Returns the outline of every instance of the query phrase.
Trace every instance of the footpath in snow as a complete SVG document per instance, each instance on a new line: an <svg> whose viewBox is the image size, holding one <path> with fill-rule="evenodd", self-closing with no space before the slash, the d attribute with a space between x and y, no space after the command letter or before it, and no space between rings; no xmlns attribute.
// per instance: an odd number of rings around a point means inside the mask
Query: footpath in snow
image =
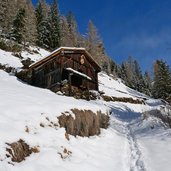
<svg viewBox="0 0 171 171"><path fill-rule="evenodd" d="M108 76L100 72L99 76L100 84L100 90L105 92L106 95L120 97L130 97L134 99L146 99L144 104L134 104L118 102L106 102L105 105L109 107L112 111L110 127L116 131L118 135L124 137L125 144L124 148L125 154L124 152L125 157L119 159L123 160L127 167L122 171L171 171L171 165L170 161L171 155L171 130L159 119L153 116L149 116L145 117L144 114L148 114L148 110L149 111L157 109L160 110L163 108L163 104L160 100L156 100L152 99L147 96L129 88L122 83L119 79L115 80Z"/></svg>
<svg viewBox="0 0 171 171"><path fill-rule="evenodd" d="M131 104L127 104L116 102L108 102L107 104L112 110L111 122L110 127L118 132L119 136L125 136L125 147L123 147L125 150L125 157L121 159L127 163L127 168L123 171L162 171L160 170L166 171L170 171L171 167L169 160L171 156L171 130L164 125L160 119L153 117L144 118L142 114L144 110L149 110L152 106L147 106L149 105L144 106ZM155 106L153 102L153 106L157 107Z"/></svg>
<svg viewBox="0 0 171 171"><path fill-rule="evenodd" d="M137 142L137 140L134 133L133 134L132 128L136 125L133 125L141 120L141 114L139 113L130 112L125 110L118 112L115 108L115 104L111 104L109 105L113 110L111 118L111 127L119 132L124 134L125 136L125 141L128 141L124 144L127 144L127 152L126 157L128 160L128 168L125 170L136 171L146 171L145 165L143 160L142 158L142 154ZM133 114L134 116L134 117L132 116ZM128 107L127 109L129 109ZM125 117L126 116L128 117Z"/></svg>

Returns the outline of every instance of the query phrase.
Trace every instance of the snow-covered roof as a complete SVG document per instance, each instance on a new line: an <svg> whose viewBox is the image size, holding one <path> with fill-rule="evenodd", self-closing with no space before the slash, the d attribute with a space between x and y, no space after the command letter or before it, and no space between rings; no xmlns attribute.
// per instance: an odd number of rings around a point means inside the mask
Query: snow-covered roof
<svg viewBox="0 0 171 171"><path fill-rule="evenodd" d="M60 47L57 49L51 52L51 54L55 53L56 52L64 49L65 50L87 50L85 48L79 47L67 47L61 46L63 47ZM48 54L48 56L49 56L49 55Z"/></svg>
<svg viewBox="0 0 171 171"><path fill-rule="evenodd" d="M72 50L70 51L74 50L78 50L79 51L80 50L81 52L81 50L85 52L93 62L94 64L95 62L95 64L99 69L100 70L101 69L99 65L97 63L93 58L89 52L87 52L85 48L79 47L59 47L59 48L53 51L49 54L47 55L42 59L30 65L30 68L32 68L40 64L41 63L46 61L51 58L53 54L60 52L63 50Z"/></svg>
<svg viewBox="0 0 171 171"><path fill-rule="evenodd" d="M92 80L90 77L85 74L75 70L71 68L66 68L66 70L70 71L83 77L84 77L89 80Z"/></svg>

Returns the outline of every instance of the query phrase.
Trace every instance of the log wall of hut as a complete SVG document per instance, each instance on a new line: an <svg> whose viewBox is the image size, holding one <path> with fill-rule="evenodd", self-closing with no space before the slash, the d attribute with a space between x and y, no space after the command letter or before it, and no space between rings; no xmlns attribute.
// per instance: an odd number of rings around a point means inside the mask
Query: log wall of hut
<svg viewBox="0 0 171 171"><path fill-rule="evenodd" d="M67 53L61 53L44 63L32 69L32 84L39 87L48 88L50 89L55 86L59 86L63 80L68 80L69 72L65 69L70 68L71 68L77 71L86 75L92 79L90 80L89 80L78 75L74 74L71 77L71 81L72 85L77 86L81 86L90 89L94 90L98 90L98 75L97 77L98 72L94 67L87 57L82 54L84 53L69 53L65 52ZM84 62L80 63L80 57L81 55L83 59L84 57Z"/></svg>

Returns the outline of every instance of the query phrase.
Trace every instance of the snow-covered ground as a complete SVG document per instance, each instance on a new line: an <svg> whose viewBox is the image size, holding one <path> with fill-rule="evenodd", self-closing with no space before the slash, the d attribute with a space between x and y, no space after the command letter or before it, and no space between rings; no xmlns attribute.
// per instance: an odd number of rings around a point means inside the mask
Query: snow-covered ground
<svg viewBox="0 0 171 171"><path fill-rule="evenodd" d="M113 110L111 121L111 126L120 133L124 133L124 134L129 145L128 146L129 151L127 155L129 162L128 166L130 166L124 170L143 171L159 171L163 170L165 171L169 171L171 166L169 159L171 156L170 149L171 151L171 130L165 127L163 123L158 118L150 117L144 118L141 114L143 111L151 109L151 107L146 105L144 107L141 105L133 105L120 103L116 102L111 102L110 106Z"/></svg>
<svg viewBox="0 0 171 171"><path fill-rule="evenodd" d="M23 51L21 54L21 56L25 59L29 58L28 57L32 60L36 62L40 60L46 56L50 54L50 52L45 50L41 48L33 47L29 47L30 51Z"/></svg>
<svg viewBox="0 0 171 171"><path fill-rule="evenodd" d="M23 59L19 59L21 58L15 56L12 52L7 52L3 50L0 49L0 64L16 68L17 69L22 67L22 65L21 60L29 58L33 61L38 61L43 58L47 55L51 53L41 48L33 47L29 47L29 51L23 51L22 50L21 55Z"/></svg>
<svg viewBox="0 0 171 171"><path fill-rule="evenodd" d="M18 68L22 67L22 63L20 62L19 58L18 58L14 56L13 56L11 52L6 52L0 49L0 64L5 65L16 68Z"/></svg>
<svg viewBox="0 0 171 171"><path fill-rule="evenodd" d="M130 98L130 97L134 99L139 98L148 98L147 96L132 89L123 84L124 83L120 80L122 79L116 78L118 79L114 79L111 77L106 75L106 74L102 72L100 73L99 74L99 90L105 92L105 95L117 97L126 97Z"/></svg>
<svg viewBox="0 0 171 171"><path fill-rule="evenodd" d="M119 102L106 102L102 100L91 101L77 100L71 97L60 96L46 89L36 88L21 82L14 75L13 77L0 69L0 171L35 171L39 170L44 171L74 171L80 170L85 171L114 171L170 171L171 167L170 161L171 155L171 130L166 127L159 119L151 116L147 117L147 111L161 108L164 104L159 100L155 100L125 86L119 79L115 80L103 73L99 73L99 84L100 88L106 95L120 97L128 97L146 99L145 104L134 104ZM105 113L110 110L112 111L109 128L106 130L102 129L100 135L87 138L69 136L69 142L65 137L65 132L64 128L59 128L57 118L62 112L69 111L74 108L81 109L89 109L95 112L99 110ZM30 156L20 163L11 163L11 159L6 156L7 143L17 142L20 139L22 139L32 147L38 147L40 152ZM0 50L0 63L15 67L21 67L20 59L13 56L11 53ZM36 56L36 54L32 54L32 59L39 60L43 55ZM63 152L65 148L73 153L67 155ZM27 52L23 52L26 56L30 56ZM64 155L64 159L62 159L60 153ZM41 50L42 54L47 52Z"/></svg>
<svg viewBox="0 0 171 171"><path fill-rule="evenodd" d="M80 170L80 169L87 170L105 170L103 169L111 170L119 168L121 170L126 168L125 164L123 160L119 160L116 158L125 158L126 149L122 148L125 146L125 137L117 135L113 129L103 130L100 136L96 136L89 138L74 137L70 135L70 142L65 137L65 130L57 126L53 128L52 122L57 124L57 117L62 113L60 112L69 111L74 108L81 109L89 109L95 112L99 110L106 113L108 109L101 101L91 103L87 101L73 99L75 98L61 96L57 95L51 91L30 86L19 81L15 77L8 74L1 70L0 71L0 109L1 113L0 118L0 137L2 137L0 141L0 158L1 162L0 166L0 170L23 170L30 170L28 171L37 170ZM33 154L20 164L13 165L7 163L11 160L6 157L6 143L11 143L19 140L22 139L31 146L39 146L40 153L36 154ZM73 153L64 160L63 160L58 153L62 152L65 147ZM26 133L26 126L30 130ZM117 157L112 155L117 152ZM42 123L44 127L39 126ZM119 143L122 146L118 146L118 141ZM52 127L48 126L52 124Z"/></svg>

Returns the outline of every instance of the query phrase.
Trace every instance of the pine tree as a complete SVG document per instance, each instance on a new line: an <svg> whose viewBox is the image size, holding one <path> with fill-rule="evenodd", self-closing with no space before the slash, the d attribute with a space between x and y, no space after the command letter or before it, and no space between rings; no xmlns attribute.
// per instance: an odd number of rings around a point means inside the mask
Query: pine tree
<svg viewBox="0 0 171 171"><path fill-rule="evenodd" d="M25 9L19 9L18 13L17 13L16 17L13 22L13 25L12 30L10 34L10 36L11 38L19 43L23 43L21 42L24 41L24 37L23 37L25 30Z"/></svg>
<svg viewBox="0 0 171 171"><path fill-rule="evenodd" d="M171 86L171 76L169 67L166 63L161 60L157 60L154 65L154 81L152 89L153 97L157 98L161 98L165 100L169 100L170 102Z"/></svg>
<svg viewBox="0 0 171 171"><path fill-rule="evenodd" d="M44 14L45 19L47 19L50 11L50 7L46 2L46 0L39 0L39 3L41 3L42 10L43 16Z"/></svg>
<svg viewBox="0 0 171 171"><path fill-rule="evenodd" d="M50 7L47 5L45 0L40 0L38 3L38 4L35 11L36 19L37 36L37 41L36 41L38 46L43 47L49 49L50 49L50 31L49 16L48 16L50 12Z"/></svg>
<svg viewBox="0 0 171 171"><path fill-rule="evenodd" d="M14 18L15 18L17 12L15 12L19 10L17 8L16 10L15 1L3 0L2 2L1 0L0 7L0 25L2 32L3 36L8 37L9 35L9 30L11 30Z"/></svg>
<svg viewBox="0 0 171 171"><path fill-rule="evenodd" d="M61 46L68 46L69 47L73 46L73 42L72 42L69 29L67 20L65 16L61 16L60 19L60 23L61 37Z"/></svg>
<svg viewBox="0 0 171 171"><path fill-rule="evenodd" d="M53 2L50 9L49 17L49 21L48 25L49 33L50 33L48 38L49 42L49 47L52 49L54 49L60 46L61 44L61 39L60 24L60 17L59 12L58 5L56 0L53 0Z"/></svg>
<svg viewBox="0 0 171 171"><path fill-rule="evenodd" d="M43 15L43 11L42 4L39 2L35 10L36 20L36 21L37 37L36 42L38 46L43 47L44 47L44 37L46 34L44 32L44 28L43 30L44 26L45 16ZM46 26L45 29L46 31Z"/></svg>
<svg viewBox="0 0 171 171"><path fill-rule="evenodd" d="M149 72L146 71L144 74L143 79L144 77L144 88L143 93L148 94L146 95L152 96L152 92L151 94L152 88L152 82L151 77L149 73Z"/></svg>
<svg viewBox="0 0 171 171"><path fill-rule="evenodd" d="M75 18L72 12L70 11L67 15L67 20L69 33L69 37L72 44L71 45L71 46L75 46L75 47L79 46L78 40L78 36L77 25Z"/></svg>
<svg viewBox="0 0 171 171"><path fill-rule="evenodd" d="M142 72L138 63L135 59L134 62L135 71L134 69L135 78L134 76L135 82L134 82L136 90L141 91L139 92L144 92L145 86L144 78L143 77Z"/></svg>
<svg viewBox="0 0 171 171"><path fill-rule="evenodd" d="M144 92L145 94L146 91L144 78L142 72L138 63L135 59L130 56L129 56L127 61L123 62L121 66L121 70L120 72L121 78L125 81L126 85L132 88L141 92Z"/></svg>
<svg viewBox="0 0 171 171"><path fill-rule="evenodd" d="M36 41L37 34L36 23L35 9L34 8L31 0L26 0L26 2L22 4L24 5L20 7L25 9L25 35L24 33L25 40L31 44L34 44Z"/></svg>
<svg viewBox="0 0 171 171"><path fill-rule="evenodd" d="M4 22L6 21L7 7L8 5L7 0L5 0L1 2L0 5L0 33L1 35L3 31L6 23Z"/></svg>
<svg viewBox="0 0 171 171"><path fill-rule="evenodd" d="M38 30L39 30L39 26L44 19L43 11L42 4L39 2L35 10L36 20L36 25Z"/></svg>
<svg viewBox="0 0 171 171"><path fill-rule="evenodd" d="M88 31L87 35L85 39L85 46L89 53L91 54L94 59L102 68L104 70L108 73L110 73L110 69L109 64L110 66L109 62L110 64L109 58L105 53L105 51L103 43L99 35L96 27L92 21L89 21L88 26Z"/></svg>
<svg viewBox="0 0 171 171"><path fill-rule="evenodd" d="M126 62L122 62L121 66L120 77L123 81L124 80L126 85L129 86L129 83L127 73L127 67Z"/></svg>
<svg viewBox="0 0 171 171"><path fill-rule="evenodd" d="M36 7L35 12L36 18L36 22L37 36L36 42L38 46L43 47L43 41L42 34L41 29L42 31L41 26L42 28L42 23L44 19L43 13L42 4L41 5L40 1Z"/></svg>
<svg viewBox="0 0 171 171"><path fill-rule="evenodd" d="M114 77L118 77L119 73L120 75L120 70L119 66L115 63L113 59L109 58L109 66L108 66L110 70L109 69L109 73L113 75Z"/></svg>
<svg viewBox="0 0 171 171"><path fill-rule="evenodd" d="M21 9L25 9L25 31L23 34L23 39L27 40L27 42L32 43L34 43L36 36L35 16L34 12L34 8L31 0L17 0L13 1L7 0L3 0L0 4L0 23L3 35L8 38L10 37L9 33L9 29L11 31L13 26L13 22L20 8Z"/></svg>
<svg viewBox="0 0 171 171"><path fill-rule="evenodd" d="M124 76L127 87L128 86L134 89L136 89L136 80L137 82L136 78L135 67L135 63L134 59L130 56L129 56L127 61L123 62L123 65L122 66L124 70L123 72L125 73L123 74L127 76Z"/></svg>
<svg viewBox="0 0 171 171"><path fill-rule="evenodd" d="M88 47L91 54L95 52L92 51L94 50L96 51L98 46L99 46L100 43L101 45L101 40L99 35L98 34L97 29L91 20L90 20L88 24L88 38L87 36L88 41L87 44L88 42Z"/></svg>

